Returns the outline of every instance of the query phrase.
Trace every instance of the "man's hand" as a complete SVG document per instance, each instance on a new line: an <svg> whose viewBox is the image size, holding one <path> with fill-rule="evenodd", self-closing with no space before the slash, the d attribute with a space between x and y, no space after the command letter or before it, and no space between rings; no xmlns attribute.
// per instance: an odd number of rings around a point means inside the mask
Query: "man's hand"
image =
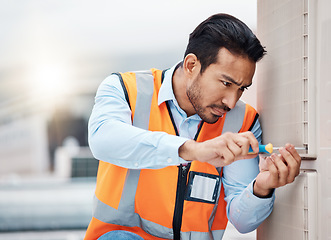
<svg viewBox="0 0 331 240"><path fill-rule="evenodd" d="M198 142L191 140L186 141L179 149L179 156L188 161L197 160L202 162L206 162L217 167L222 167L228 165L237 160L242 159L252 158L256 157L259 150L259 146L258 142L253 133L249 132L245 132L243 133L226 133L213 139L202 142ZM248 154L249 149L250 145L256 154Z"/></svg>
<svg viewBox="0 0 331 240"><path fill-rule="evenodd" d="M273 154L269 157L267 157L260 167L260 172L257 177L254 186L253 191L256 196L261 197L265 197L269 195L274 189L285 185L293 182L296 176L300 175L299 174L301 162L301 158L295 149L293 145L287 143L284 148L279 149L280 154Z"/></svg>

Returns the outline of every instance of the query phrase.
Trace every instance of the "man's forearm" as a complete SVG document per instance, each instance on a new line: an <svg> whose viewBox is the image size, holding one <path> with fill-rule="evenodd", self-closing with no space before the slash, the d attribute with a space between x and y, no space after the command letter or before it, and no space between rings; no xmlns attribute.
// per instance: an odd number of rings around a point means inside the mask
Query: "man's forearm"
<svg viewBox="0 0 331 240"><path fill-rule="evenodd" d="M102 124L94 133L89 136L89 144L92 152L96 159L108 162L126 168L159 168L171 165L178 165L184 161L178 157L178 149L187 139L171 135L161 132L154 132L141 129L134 127L131 125L115 120L110 120L107 122Z"/></svg>

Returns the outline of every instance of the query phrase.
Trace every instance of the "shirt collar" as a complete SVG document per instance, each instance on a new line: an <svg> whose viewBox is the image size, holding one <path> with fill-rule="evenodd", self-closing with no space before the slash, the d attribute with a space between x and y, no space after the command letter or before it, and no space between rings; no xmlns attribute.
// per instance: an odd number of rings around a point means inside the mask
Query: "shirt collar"
<svg viewBox="0 0 331 240"><path fill-rule="evenodd" d="M177 68L180 63L179 61L178 63L171 68L165 71L163 81L159 91L158 98L158 105L159 105L164 102L168 101L172 101L174 105L183 117L187 117L186 113L180 108L178 103L174 95L172 83L172 79L174 72ZM189 117L189 118L201 121L201 119L199 115L195 114Z"/></svg>

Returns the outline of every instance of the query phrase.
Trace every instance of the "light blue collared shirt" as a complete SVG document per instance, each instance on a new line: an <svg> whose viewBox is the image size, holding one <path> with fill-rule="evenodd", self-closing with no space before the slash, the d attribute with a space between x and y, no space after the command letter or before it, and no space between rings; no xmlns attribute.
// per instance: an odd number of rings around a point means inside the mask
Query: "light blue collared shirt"
<svg viewBox="0 0 331 240"><path fill-rule="evenodd" d="M111 75L104 80L99 87L95 99L95 104L89 122L89 144L92 152L95 158L120 166L133 169L152 168L160 168L172 165L184 164L188 162L178 156L178 149L183 143L189 139L193 139L197 131L201 119L197 114L187 117L186 113L180 108L174 95L172 85L172 77L176 65L165 72L163 83L159 91L158 100L158 104L168 101L179 135L179 136L170 135L163 132L154 132L141 129L131 125L131 111L126 101L124 93L117 75ZM253 193L253 182L259 172L259 157L252 159L248 159L237 161L223 168L222 182L224 187L228 218L236 227L241 232L248 232L256 229L261 222L269 215L272 210L274 199L274 195L270 198L258 198ZM262 131L258 120L251 130L260 143Z"/></svg>

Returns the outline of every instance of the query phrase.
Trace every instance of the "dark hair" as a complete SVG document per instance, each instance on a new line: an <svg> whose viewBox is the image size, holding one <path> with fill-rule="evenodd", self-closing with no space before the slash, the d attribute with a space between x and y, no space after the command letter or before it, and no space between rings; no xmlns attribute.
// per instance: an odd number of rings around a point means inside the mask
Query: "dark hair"
<svg viewBox="0 0 331 240"><path fill-rule="evenodd" d="M201 66L201 74L211 64L216 63L218 51L223 47L230 51L233 54L242 56L246 56L254 62L260 61L266 52L260 42L247 25L238 19L228 14L215 14L210 17L198 25L194 31L190 34L189 41L184 57L191 53L195 54L200 62Z"/></svg>

